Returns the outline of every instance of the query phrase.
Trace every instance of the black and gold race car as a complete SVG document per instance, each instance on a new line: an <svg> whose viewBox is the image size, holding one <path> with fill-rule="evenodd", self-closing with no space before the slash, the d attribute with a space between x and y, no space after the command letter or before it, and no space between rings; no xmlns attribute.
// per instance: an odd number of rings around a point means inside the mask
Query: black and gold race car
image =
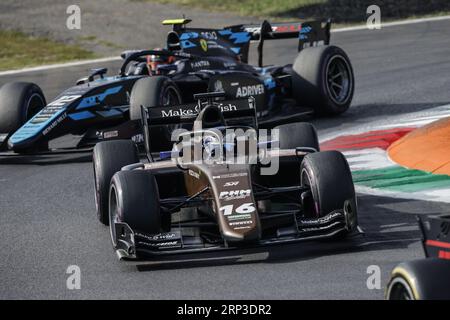
<svg viewBox="0 0 450 320"><path fill-rule="evenodd" d="M262 247L270 245L328 238L332 239L358 233L357 206L354 187L348 163L342 154L336 151L320 152L317 134L312 124L297 122L276 126L269 132L258 127L256 99L223 100L226 93L196 94L197 103L157 107L141 106L147 161L141 163L136 145L130 140L104 141L95 146L93 156L97 216L101 223L109 226L113 246L119 257L128 259L145 258L163 255ZM149 134L153 125L192 124L192 129L177 128L172 136L173 146L169 151L153 153Z"/></svg>

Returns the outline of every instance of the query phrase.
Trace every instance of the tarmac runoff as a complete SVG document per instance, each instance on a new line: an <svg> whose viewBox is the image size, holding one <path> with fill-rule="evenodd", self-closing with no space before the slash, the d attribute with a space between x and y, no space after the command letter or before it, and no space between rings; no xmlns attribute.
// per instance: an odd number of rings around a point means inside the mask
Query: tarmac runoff
<svg viewBox="0 0 450 320"><path fill-rule="evenodd" d="M418 128L411 126L374 130L363 133L340 136L322 143L321 150L339 150L343 152L349 163L357 190L363 192L387 195L403 198L426 198L430 200L450 202L450 116Z"/></svg>

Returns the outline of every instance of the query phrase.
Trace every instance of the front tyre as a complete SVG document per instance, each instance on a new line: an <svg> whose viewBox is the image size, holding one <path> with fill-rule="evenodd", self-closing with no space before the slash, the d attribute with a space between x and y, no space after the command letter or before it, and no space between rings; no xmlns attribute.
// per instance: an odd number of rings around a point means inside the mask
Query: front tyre
<svg viewBox="0 0 450 320"><path fill-rule="evenodd" d="M40 87L33 83L23 82L6 83L4 86L0 88L0 133L7 134L12 134L46 106L46 100ZM34 144L33 148L14 148L15 152L23 154L31 153L46 150L48 149L48 142L46 139Z"/></svg>
<svg viewBox="0 0 450 320"><path fill-rule="evenodd" d="M93 155L94 183L95 181L95 201L98 220L105 225L109 224L108 202L110 182L113 175L127 165L139 162L138 150L135 144L130 140L115 140L113 141L106 141L98 143L94 148Z"/></svg>
<svg viewBox="0 0 450 320"><path fill-rule="evenodd" d="M357 225L357 217L356 198L354 186L349 166L344 156L339 151L326 151L307 154L302 161L300 169L300 183L302 187L310 188L312 197L310 199L311 203L305 205L305 214L310 217L319 218L324 216L336 210L343 210L347 213L348 219L348 231L354 230Z"/></svg>
<svg viewBox="0 0 450 320"><path fill-rule="evenodd" d="M8 83L0 88L0 133L12 133L21 127L24 123L30 119L46 105L46 101L43 93L39 86L33 83L21 82L16 82L12 83Z"/></svg>
<svg viewBox="0 0 450 320"><path fill-rule="evenodd" d="M115 222L121 222L126 223L135 231L137 230L149 234L157 234L161 232L161 217L159 201L159 193L155 177L150 172L142 170L133 170L129 171L122 171L115 173L112 179L109 194L109 221L112 241L114 246L116 246L115 241L116 237L114 225Z"/></svg>
<svg viewBox="0 0 450 320"><path fill-rule="evenodd" d="M352 65L347 55L341 48L334 46L317 46L303 49L297 57L292 67L292 90L294 99L301 105L307 106L313 108L317 114L322 115L331 116L340 114L346 111L349 107L353 98L354 88L354 77Z"/></svg>

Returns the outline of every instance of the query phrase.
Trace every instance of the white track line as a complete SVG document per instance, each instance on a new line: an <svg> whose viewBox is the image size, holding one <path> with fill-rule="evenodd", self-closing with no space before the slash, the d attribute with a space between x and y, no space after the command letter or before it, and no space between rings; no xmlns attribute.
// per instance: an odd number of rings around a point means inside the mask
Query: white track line
<svg viewBox="0 0 450 320"><path fill-rule="evenodd" d="M19 69L15 70L1 71L0 76L11 75L23 73L34 72L53 69L69 67L78 66L82 65L113 61L120 60L120 57L105 57L105 58L77 61L66 63L47 65L36 67ZM381 25L382 28L421 23L439 21L446 20L450 20L450 15L446 15L448 16L444 16L425 18L405 20L395 22L385 23ZM333 33L348 32L354 31L367 30L367 25L361 25L359 26L349 27L333 29L330 31Z"/></svg>
<svg viewBox="0 0 450 320"><path fill-rule="evenodd" d="M120 60L122 59L118 56L116 57L108 57L96 59L75 61L66 63L55 64L38 66L38 67L25 68L21 69L4 71L0 72L0 76L11 75L23 73L35 72L54 69L69 67L79 66L88 64L92 64Z"/></svg>
<svg viewBox="0 0 450 320"><path fill-rule="evenodd" d="M450 203L450 197L447 196L450 192L450 189L440 189L423 191L411 192L401 192L383 189L372 188L356 184L355 187L356 192L362 194L378 196L389 197L406 200L410 199L424 201L424 199L427 201L432 201Z"/></svg>
<svg viewBox="0 0 450 320"><path fill-rule="evenodd" d="M394 22L384 23L381 24L381 28L392 27L404 25L421 23L430 22L440 21L444 20L448 20L450 19L450 15L445 15L447 16L442 16L425 18L413 19L398 21ZM347 27L335 29L332 29L331 32L334 33L354 31L364 30L368 29L366 25L359 25L361 26ZM378 29L376 29L372 31L376 31Z"/></svg>
<svg viewBox="0 0 450 320"><path fill-rule="evenodd" d="M442 119L443 118L450 117L450 104L447 104L420 111L416 111L411 113L405 113L380 120L374 120L358 125L353 125L347 128L341 129L332 133L324 134L319 138L319 142L322 143L344 135L353 135L365 133L370 131L387 129L391 128L414 127ZM435 118L434 119L422 120L416 120L427 116Z"/></svg>

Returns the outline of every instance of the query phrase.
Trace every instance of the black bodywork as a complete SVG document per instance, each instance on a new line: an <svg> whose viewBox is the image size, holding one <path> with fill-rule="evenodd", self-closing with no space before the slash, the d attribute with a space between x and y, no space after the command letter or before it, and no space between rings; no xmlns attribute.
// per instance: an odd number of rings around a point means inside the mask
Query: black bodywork
<svg viewBox="0 0 450 320"><path fill-rule="evenodd" d="M172 255L200 253L241 249L255 249L268 246L323 239L331 239L341 234L352 235L360 234L357 219L356 196L342 202L341 207L320 217L307 214L308 203L312 197L310 188L299 184L299 168L304 156L315 151L308 148L298 148L275 154L280 160L280 169L277 174L264 177L261 173L262 164L211 164L193 161L174 160L177 156L186 152L176 148L169 152L161 152L157 159L151 152L150 140L147 134L151 126L174 123L200 123L202 127L195 128L187 133L193 137L197 132L208 135L210 127L223 133L228 129L244 128L258 128L254 98L219 101L215 98L225 93L197 94L198 102L181 106L171 106L172 110L185 110L179 115L167 115L167 108L154 108L142 107L144 139L149 163L135 163L123 167L121 171L146 171L155 176L158 184L162 219L170 223L164 227L168 230L153 235L146 231L110 216L110 224L112 241L119 259L139 259ZM218 126L215 120L211 126L205 115L210 108L223 115L223 126ZM249 126L228 126L236 117L241 124L243 118L250 119ZM234 211L237 207L253 208L245 214ZM222 212L224 207L234 207L229 214ZM233 104L233 109L223 108ZM275 140L269 143L274 147Z"/></svg>
<svg viewBox="0 0 450 320"><path fill-rule="evenodd" d="M300 51L304 47L328 44L330 37L330 23L311 22L305 23L279 23L271 25L266 21L260 25L242 25L226 27L222 29L202 29L185 27L189 20L183 20L182 23L175 23L167 38L167 49L127 52L123 54L124 61L119 75L105 78L106 69L96 69L87 77L79 81L76 86L67 89L15 132L1 133L0 149L11 149L15 151L37 150L39 146L46 145L48 141L67 134L75 134L81 137L77 148L89 147L102 140L132 138L137 142L142 141L139 123L129 121L129 99L134 83L142 77L156 76L148 69L145 61L147 55L171 56L175 58L175 62L158 66L157 75L167 76L176 83L182 95L183 103L194 102L193 94L210 91L224 91L228 99L243 98L251 96L255 98L258 120L261 126L294 121L300 116L312 114L312 110L296 106L292 100L285 98L290 96L290 66L275 66L263 67L263 45L265 40L272 39L298 38ZM247 64L250 41L258 41L258 54L259 66L255 67Z"/></svg>

